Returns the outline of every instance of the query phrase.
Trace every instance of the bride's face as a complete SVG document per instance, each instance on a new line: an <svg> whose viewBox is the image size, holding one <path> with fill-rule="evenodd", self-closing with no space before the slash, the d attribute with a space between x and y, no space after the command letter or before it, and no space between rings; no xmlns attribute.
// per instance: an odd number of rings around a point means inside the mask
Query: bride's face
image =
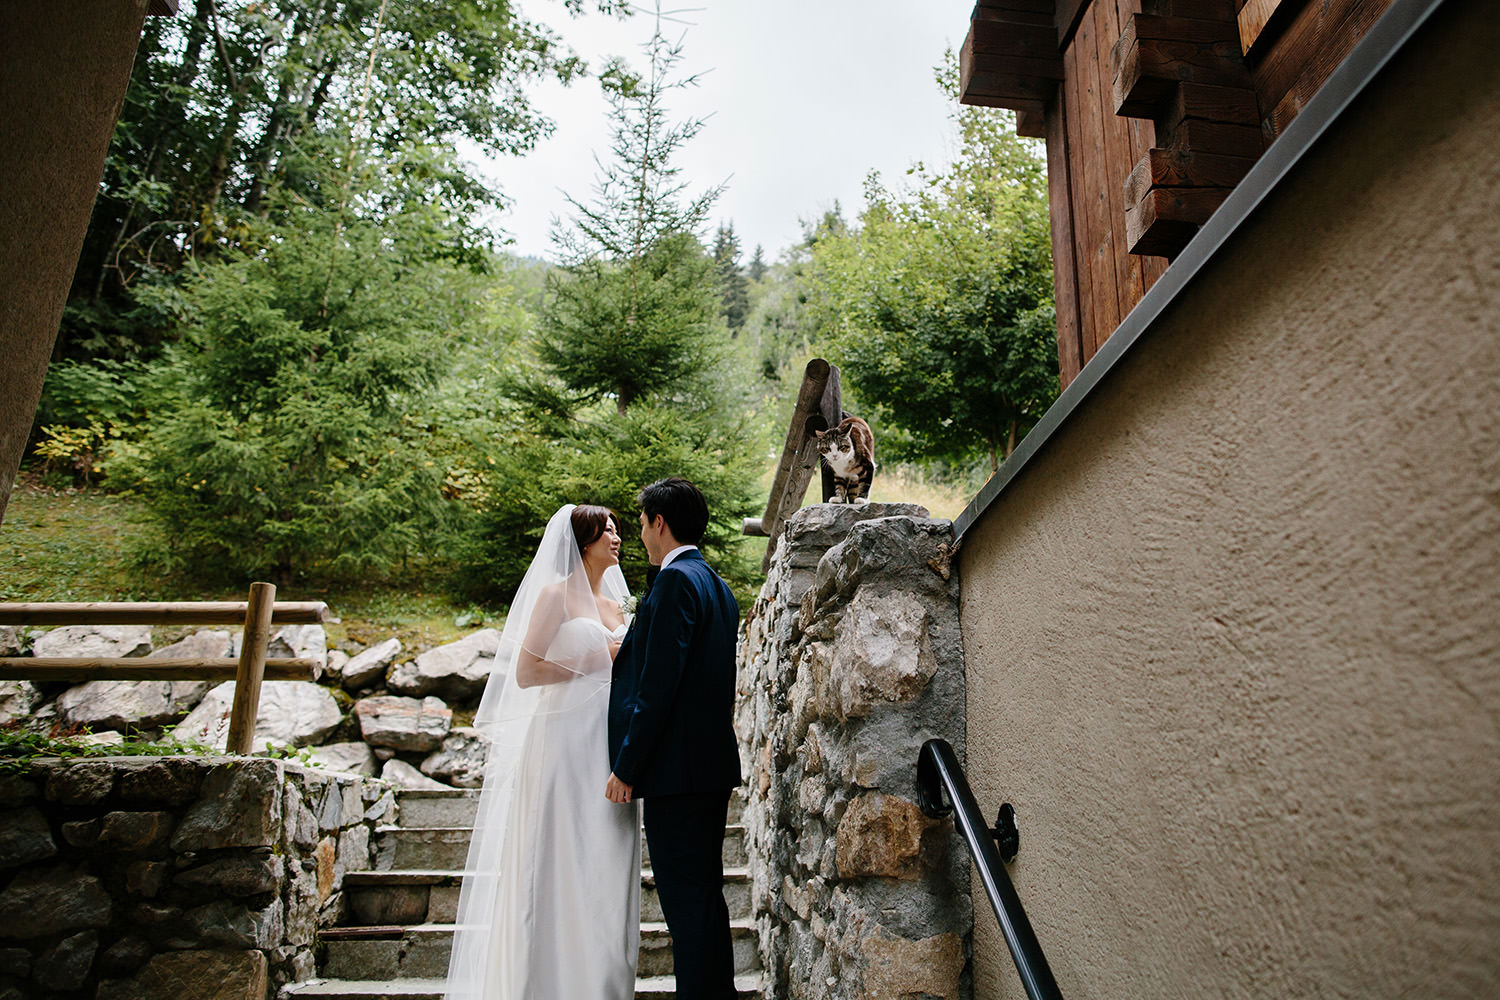
<svg viewBox="0 0 1500 1000"><path fill-rule="evenodd" d="M606 519L603 535L583 549L583 559L585 563L600 564L607 566L619 564L621 537L613 517Z"/></svg>

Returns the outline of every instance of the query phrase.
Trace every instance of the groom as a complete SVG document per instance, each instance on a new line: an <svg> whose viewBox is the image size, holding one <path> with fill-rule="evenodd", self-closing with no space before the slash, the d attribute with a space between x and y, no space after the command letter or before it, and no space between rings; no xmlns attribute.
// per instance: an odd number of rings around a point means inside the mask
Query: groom
<svg viewBox="0 0 1500 1000"><path fill-rule="evenodd" d="M683 478L668 478L649 485L640 492L641 536L651 564L646 593L614 662L608 713L608 735L612 769L605 795L614 803L643 799L643 821L659 898L672 940L677 996L680 1000L732 1000L735 996L729 917L723 894L722 848L730 793L741 781L737 741L732 727L738 607L729 589L696 548L708 522L707 504L697 487Z"/></svg>

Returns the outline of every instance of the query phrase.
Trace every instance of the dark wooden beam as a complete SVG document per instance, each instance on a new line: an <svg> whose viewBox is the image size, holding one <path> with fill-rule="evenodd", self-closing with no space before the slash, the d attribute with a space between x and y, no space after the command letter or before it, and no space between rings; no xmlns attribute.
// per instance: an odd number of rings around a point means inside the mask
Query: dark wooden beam
<svg viewBox="0 0 1500 1000"><path fill-rule="evenodd" d="M1026 114L1029 121L1041 115L1063 77L1063 65L1051 24L1051 15L1039 0L1005 0L1005 4L981 5L975 9L969 32L960 51L960 102L968 105L1007 108Z"/></svg>
<svg viewBox="0 0 1500 1000"><path fill-rule="evenodd" d="M1236 0L1142 0L1141 5L1142 12L1153 15L1226 21L1234 21L1237 15L1238 7Z"/></svg>
<svg viewBox="0 0 1500 1000"><path fill-rule="evenodd" d="M1059 50L1065 48L1077 29L1079 23L1091 0L1057 0L1057 5L1055 17Z"/></svg>
<svg viewBox="0 0 1500 1000"><path fill-rule="evenodd" d="M1235 22L1136 14L1125 21L1120 38L1111 53L1111 67L1113 74L1113 104L1119 116L1153 118L1159 105L1171 97L1173 88L1183 82L1222 86L1250 87L1250 81L1239 47L1238 33Z"/></svg>
<svg viewBox="0 0 1500 1000"><path fill-rule="evenodd" d="M177 13L179 6L179 0L150 0L147 12L148 16L171 16Z"/></svg>
<svg viewBox="0 0 1500 1000"><path fill-rule="evenodd" d="M1265 33L1277 11L1283 4L1283 0L1248 0L1238 12L1237 21L1242 51L1245 55L1249 55L1261 39L1272 37Z"/></svg>
<svg viewBox="0 0 1500 1000"><path fill-rule="evenodd" d="M1054 16L1055 0L977 0L973 16L977 17L996 13L1009 14L1019 12L1034 12L1046 14L1049 20Z"/></svg>
<svg viewBox="0 0 1500 1000"><path fill-rule="evenodd" d="M984 64L997 68L1006 65L1009 58L1061 64L1061 55L1056 44L1055 33L1048 18L1041 24L993 17L983 18L976 16L972 23L964 46L977 56L982 55Z"/></svg>
<svg viewBox="0 0 1500 1000"><path fill-rule="evenodd" d="M988 5L980 4L972 12L971 23L982 21L1000 21L1028 24L1050 28L1056 23L1052 0L1010 0L1005 3Z"/></svg>
<svg viewBox="0 0 1500 1000"><path fill-rule="evenodd" d="M987 72L960 56L961 78L960 102L964 104L979 106L1008 108L1023 112L1044 113L1047 103L1054 96L1059 80L1048 77L1024 76Z"/></svg>
<svg viewBox="0 0 1500 1000"><path fill-rule="evenodd" d="M1260 118L1254 91L1240 87L1222 87L1183 82L1159 108L1155 119L1158 133L1172 133L1186 120L1198 120L1234 124L1258 128Z"/></svg>
<svg viewBox="0 0 1500 1000"><path fill-rule="evenodd" d="M1265 140L1259 127L1198 120L1187 120L1182 122L1172 131L1165 144L1169 147L1232 156L1257 157L1265 150Z"/></svg>
<svg viewBox="0 0 1500 1000"><path fill-rule="evenodd" d="M1235 157L1189 150L1153 148L1136 165L1123 185L1126 205L1138 204L1152 187L1178 188L1197 187L1233 188L1256 162L1254 157Z"/></svg>
<svg viewBox="0 0 1500 1000"><path fill-rule="evenodd" d="M1047 128L1045 118L1045 114L1032 111L1017 111L1016 116L1017 121L1016 130L1017 134L1024 137L1045 139L1047 135Z"/></svg>
<svg viewBox="0 0 1500 1000"><path fill-rule="evenodd" d="M1175 257L1231 192L1229 188L1153 188L1138 202L1126 209L1126 238L1130 254Z"/></svg>

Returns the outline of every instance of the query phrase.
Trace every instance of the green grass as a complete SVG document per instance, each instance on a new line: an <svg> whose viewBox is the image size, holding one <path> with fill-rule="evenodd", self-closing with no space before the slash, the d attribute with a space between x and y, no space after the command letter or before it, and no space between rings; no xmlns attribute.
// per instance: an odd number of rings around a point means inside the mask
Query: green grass
<svg viewBox="0 0 1500 1000"><path fill-rule="evenodd" d="M147 518L142 500L89 490L51 488L19 481L0 525L0 601L138 601L244 600L252 581L246 579L240 587L212 587L141 570L129 556L132 541L146 530ZM339 620L326 625L331 648L346 642L364 646L396 635L407 649L422 649L458 638L479 625L499 625L503 616L457 602L440 588L429 586L422 567L415 567L403 577L356 584L304 584L278 588L278 600L323 600ZM161 628L154 630L158 644L174 641L193 628Z"/></svg>
<svg viewBox="0 0 1500 1000"><path fill-rule="evenodd" d="M11 496L0 531L0 601L149 601L244 600L252 580L237 586L208 587L184 578L164 577L140 567L130 558L131 544L147 532L148 519L142 499L85 489L54 489L23 478ZM395 635L407 650L424 649L458 638L477 627L503 625L503 615L492 609L476 608L456 600L435 582L441 578L435 569L414 564L400 576L342 584L301 583L278 589L278 600L324 601L337 621L326 624L330 646L365 647ZM953 518L972 498L968 489L934 480L909 467L896 466L877 472L872 499L878 502L911 502L927 507L934 517ZM155 628L157 646L173 642L194 628ZM803 504L816 502L819 479L815 475Z"/></svg>
<svg viewBox="0 0 1500 1000"><path fill-rule="evenodd" d="M912 503L925 507L932 517L951 520L959 514L971 500L975 492L964 485L947 483L926 474L921 469L908 465L891 465L878 468L872 484L870 499L876 503ZM815 473L812 477L801 503L803 507L820 502L821 497L821 476ZM769 493L775 472L773 467L762 476L762 487Z"/></svg>

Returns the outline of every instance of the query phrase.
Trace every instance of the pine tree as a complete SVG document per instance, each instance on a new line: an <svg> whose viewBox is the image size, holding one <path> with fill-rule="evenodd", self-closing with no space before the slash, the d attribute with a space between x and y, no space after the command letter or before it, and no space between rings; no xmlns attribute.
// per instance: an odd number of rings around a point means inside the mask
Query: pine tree
<svg viewBox="0 0 1500 1000"><path fill-rule="evenodd" d="M550 277L537 354L568 389L584 400L612 398L620 415L650 392L669 393L712 362L715 348L710 335L720 295L713 260L705 253L698 236L722 184L689 198L673 158L704 126L702 118L670 122L665 102L672 92L697 84L697 76L673 77L683 49L663 36L659 12L655 32L646 46L648 70L643 79L616 62L602 74L614 119L613 156L588 203L568 197L575 214L570 227L553 232L564 266Z"/></svg>
<svg viewBox="0 0 1500 1000"><path fill-rule="evenodd" d="M764 259L763 249L761 245L757 243L748 267L748 275L750 280L754 282L760 282L765 276L768 266Z"/></svg>
<svg viewBox="0 0 1500 1000"><path fill-rule="evenodd" d="M667 97L696 80L673 75L682 49L662 36L659 10L656 31L646 47L649 68L638 77L618 63L605 72L614 123L613 154L589 201L569 199L575 214L569 225L553 234L563 265L549 275L535 348L538 364L506 385L504 402L517 416L517 433L494 443L487 465L503 472L472 537L467 561L484 569L469 585L476 593L498 596L511 592L525 568L517 554L534 550L537 532L559 503L590 501L629 511L640 486L667 475L683 475L698 484L709 501L711 521L702 543L719 570L748 602L754 562L741 530L742 518L756 507L762 444L756 441L748 385L721 322L722 292L718 267L700 237L720 186L692 196L672 161L704 125L699 119L674 124L665 107ZM644 559L632 548L622 567L633 584L643 583Z"/></svg>
<svg viewBox="0 0 1500 1000"><path fill-rule="evenodd" d="M717 231L713 251L713 256L721 288L722 314L733 336L743 327L749 312L748 283L743 266L739 263L740 247L732 222L720 226Z"/></svg>

